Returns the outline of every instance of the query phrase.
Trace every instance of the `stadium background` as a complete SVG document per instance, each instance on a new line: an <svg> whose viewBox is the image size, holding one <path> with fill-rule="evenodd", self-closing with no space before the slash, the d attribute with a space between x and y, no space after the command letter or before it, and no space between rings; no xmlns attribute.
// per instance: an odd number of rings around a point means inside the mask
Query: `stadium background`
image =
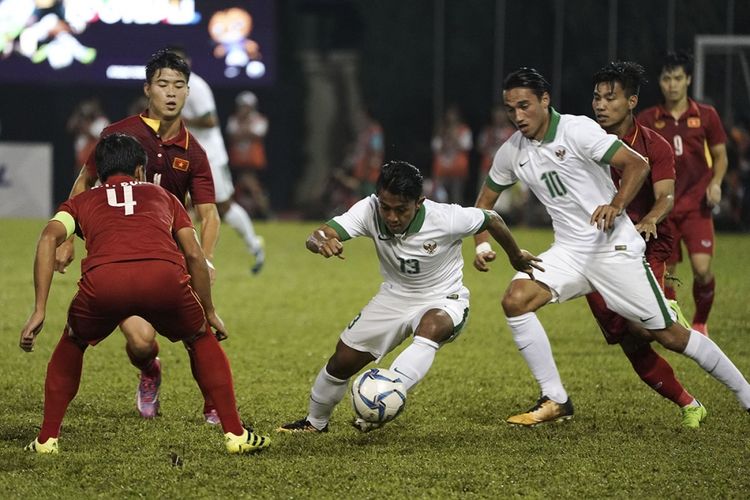
<svg viewBox="0 0 750 500"><path fill-rule="evenodd" d="M367 104L385 128L386 158L408 159L428 173L431 160L430 140L436 119L448 103L458 103L475 135L487 121L504 73L523 65L537 67L553 83L553 104L564 112L590 115L590 75L612 58L637 60L647 68L651 82L642 92L641 108L659 101L656 70L666 49L693 49L695 35L718 34L750 35L750 2L730 0L668 0L656 2L648 0L547 0L533 3L510 0L423 0L407 2L396 0L290 0L274 2L276 82L252 89L259 97L261 110L270 118L271 127L267 141L271 198L276 214L316 219L325 215L320 198L325 171L339 164L352 134L352 109ZM72 138L65 130L65 123L76 103L93 95L99 96L110 120L124 118L128 104L140 93L140 84L133 82L125 86L59 85L38 82L0 85L0 141L48 141L54 144L54 206L65 198L71 184L73 157ZM749 115L746 52L735 50L729 55L717 54L707 59L706 100L715 104L727 126L747 127ZM239 88L214 88L221 120L225 124ZM747 185L750 172L739 172L740 162L730 147L730 166ZM717 222L727 229L748 228L747 207L742 224ZM332 92L337 98L325 102L325 91ZM477 158L472 160L472 174L476 176ZM326 133L310 134L314 128L323 128ZM251 8L253 2L235 2Z"/></svg>

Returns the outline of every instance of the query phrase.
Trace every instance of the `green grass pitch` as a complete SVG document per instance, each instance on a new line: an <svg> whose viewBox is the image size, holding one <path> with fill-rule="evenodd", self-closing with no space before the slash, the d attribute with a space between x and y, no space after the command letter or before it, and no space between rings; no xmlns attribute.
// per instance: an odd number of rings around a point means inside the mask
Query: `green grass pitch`
<svg viewBox="0 0 750 500"><path fill-rule="evenodd" d="M678 409L642 384L618 348L606 345L583 300L545 307L539 314L548 331L563 380L577 407L571 422L532 429L511 428L502 421L510 414L528 408L537 397L537 387L511 339L498 302L512 272L502 256L487 275L471 268L473 244L465 241L465 282L473 294L468 326L457 340L440 351L427 378L410 393L405 413L381 430L364 435L349 426L352 415L348 396L334 412L329 434L292 436L272 432L279 424L305 416L309 387L334 347L339 333L376 291L381 280L372 243L362 238L345 244L346 260L324 259L305 251L304 240L317 223L259 223L257 229L266 238L268 262L260 276L249 275L250 262L238 237L224 225L215 262L219 273L213 297L231 335L223 345L231 362L240 414L260 432L272 434L273 444L269 451L255 456L228 456L224 451L220 430L201 423L201 399L182 345L160 340L164 372L161 418L144 422L133 408L137 373L128 363L119 331L86 354L81 387L64 420L59 456L38 456L21 450L35 435L41 423L45 366L62 330L66 310L78 280L78 260L67 274L55 276L46 323L34 353L26 354L17 347L19 331L33 304L32 265L36 239L44 223L39 220L0 220L0 330L2 337L0 364L0 498L162 498L498 498L515 497L742 498L750 489L750 415L742 411L732 394L688 359L659 349L674 367L683 384L707 406L710 415L701 430L681 429ZM714 269L717 277L716 299L710 322L710 334L746 375L750 375L750 274L744 261L750 253L750 236L719 235ZM515 232L520 245L538 254L549 246L552 231L520 229ZM684 283L678 292L687 316L692 316L691 273L684 264L678 271ZM395 354L391 353L380 365L388 367ZM172 456L179 456L183 465L174 466Z"/></svg>

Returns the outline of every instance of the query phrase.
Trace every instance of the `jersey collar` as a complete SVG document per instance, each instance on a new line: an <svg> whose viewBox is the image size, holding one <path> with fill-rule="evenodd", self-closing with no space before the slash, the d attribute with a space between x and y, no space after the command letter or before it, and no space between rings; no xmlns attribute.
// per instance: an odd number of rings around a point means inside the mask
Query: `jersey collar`
<svg viewBox="0 0 750 500"><path fill-rule="evenodd" d="M424 203L420 207L407 228L403 236L414 234L420 231L424 223L426 213L426 209ZM388 228L380 216L379 211L376 211L376 218L380 234L390 237L394 237L395 236Z"/></svg>
<svg viewBox="0 0 750 500"><path fill-rule="evenodd" d="M556 134L560 119L560 115L554 108L550 106L550 120L548 128L541 142L542 143L548 143L553 141L556 135Z"/></svg>
<svg viewBox="0 0 750 500"><path fill-rule="evenodd" d="M186 127L184 126L184 122L180 121L180 129L177 135L173 138L167 141L162 141L166 145L176 145L185 150L188 150L189 140L189 136ZM149 127L155 134L158 134L160 124L160 120L147 116L148 110L138 116L148 128Z"/></svg>
<svg viewBox="0 0 750 500"><path fill-rule="evenodd" d="M687 109L680 117L681 118L685 116L699 116L699 110L698 105L696 101L690 98L688 98L689 105ZM671 113L667 110L662 103L658 108L657 118L663 117L674 120L674 118Z"/></svg>

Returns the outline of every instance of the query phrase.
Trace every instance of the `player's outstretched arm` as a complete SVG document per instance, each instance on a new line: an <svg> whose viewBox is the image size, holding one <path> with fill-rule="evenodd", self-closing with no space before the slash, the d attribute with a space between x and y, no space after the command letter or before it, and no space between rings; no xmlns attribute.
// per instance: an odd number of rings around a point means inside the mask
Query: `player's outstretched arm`
<svg viewBox="0 0 750 500"><path fill-rule="evenodd" d="M36 336L41 332L46 314L46 307L55 266L55 249L67 239L67 231L64 225L56 220L51 220L46 226L42 232L37 245L34 268L35 305L33 312L26 322L21 332L19 345L24 351L29 352L33 351Z"/></svg>
<svg viewBox="0 0 750 500"><path fill-rule="evenodd" d="M215 203L207 203L203 204L196 204L195 209L201 222L201 232L200 245L207 261L210 279L210 283L213 284L216 278L215 269L212 264L214 256L215 247L218 240L221 221Z"/></svg>
<svg viewBox="0 0 750 500"><path fill-rule="evenodd" d="M474 235L475 245L475 258L473 264L476 269L482 272L489 271L488 263L492 261L496 258L496 254L492 249L489 242L489 234L486 230ZM491 190L487 185L483 185L475 203L475 207L487 210L492 210L499 197L500 193Z"/></svg>
<svg viewBox="0 0 750 500"><path fill-rule="evenodd" d="M653 183L654 203L651 209L635 226L639 233L642 233L647 242L653 237L654 239L658 238L657 225L666 218L673 208L674 202L674 179L663 179Z"/></svg>
<svg viewBox="0 0 750 500"><path fill-rule="evenodd" d="M64 274L67 268L74 259L74 235L71 235L63 244L57 247L55 255L55 263L54 270ZM71 198L89 189L95 185L97 178L85 164L81 169L78 176L75 181L68 198Z"/></svg>
<svg viewBox="0 0 750 500"><path fill-rule="evenodd" d="M310 234L306 241L306 248L313 253L317 253L327 258L334 256L344 259L342 254L344 249L343 245L339 239L338 234L332 227L324 224Z"/></svg>
<svg viewBox="0 0 750 500"><path fill-rule="evenodd" d="M188 271L191 276L191 285L195 291L204 309L207 321L221 336L226 337L227 333L222 320L217 315L212 301L209 271L205 255L198 241L196 231L191 227L185 227L177 231L176 236L182 252L185 257Z"/></svg>
<svg viewBox="0 0 750 500"><path fill-rule="evenodd" d="M512 266L518 271L524 272L533 278L533 269L544 271L543 267L538 264L542 260L525 250L520 249L511 232L500 215L495 212L487 209L486 211L490 218L487 229L492 236L501 246L507 255Z"/></svg>

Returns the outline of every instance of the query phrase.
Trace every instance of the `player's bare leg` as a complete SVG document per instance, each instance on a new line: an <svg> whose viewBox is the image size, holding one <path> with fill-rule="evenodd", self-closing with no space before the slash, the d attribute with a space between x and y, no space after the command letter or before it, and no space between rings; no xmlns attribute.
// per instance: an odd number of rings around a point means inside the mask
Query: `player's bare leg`
<svg viewBox="0 0 750 500"><path fill-rule="evenodd" d="M156 333L152 325L142 318L137 316L133 316L121 322L120 327L127 341L126 351L132 364L140 370L140 379L136 394L136 406L141 416L148 419L158 416L160 406L159 395L159 390L161 382L161 364L158 356L159 348L156 339Z"/></svg>

